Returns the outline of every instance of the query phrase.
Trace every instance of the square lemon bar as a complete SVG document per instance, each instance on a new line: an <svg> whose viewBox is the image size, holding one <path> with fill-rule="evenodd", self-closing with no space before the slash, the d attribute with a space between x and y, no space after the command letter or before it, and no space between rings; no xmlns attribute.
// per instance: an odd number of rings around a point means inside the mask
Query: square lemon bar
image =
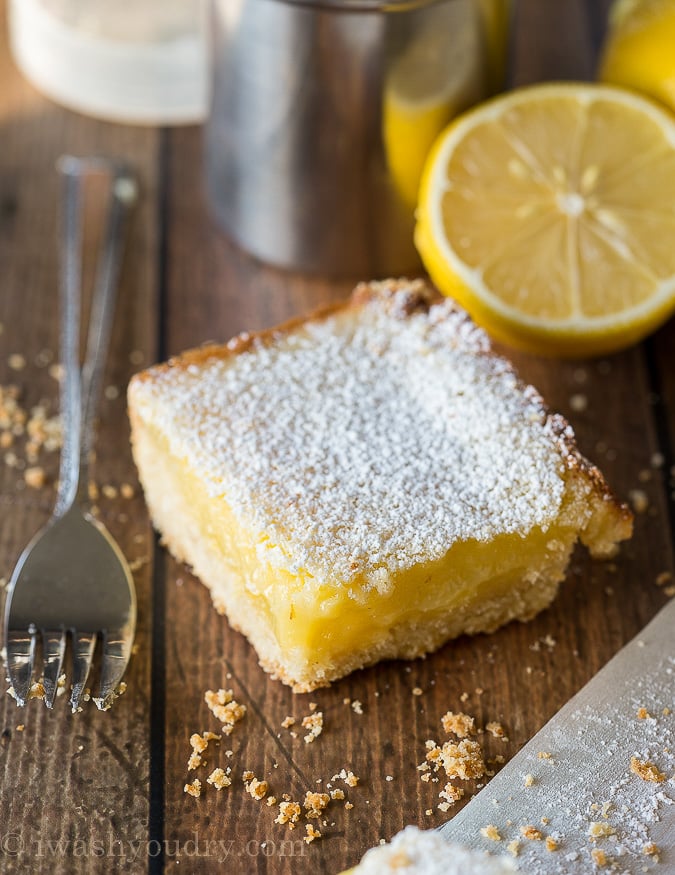
<svg viewBox="0 0 675 875"><path fill-rule="evenodd" d="M487 337L453 301L438 298L423 282L398 280L359 285L347 302L265 332L239 336L225 345L195 349L136 375L128 388L133 451L153 521L175 557L188 563L210 590L215 605L253 643L263 667L299 692L307 692L381 659L419 657L462 633L489 632L514 619L527 620L552 602L578 538L597 557L611 556L632 530L631 512L613 498L600 472L578 453L571 428L561 416L549 413L537 391L521 382L510 364L492 351Z"/></svg>

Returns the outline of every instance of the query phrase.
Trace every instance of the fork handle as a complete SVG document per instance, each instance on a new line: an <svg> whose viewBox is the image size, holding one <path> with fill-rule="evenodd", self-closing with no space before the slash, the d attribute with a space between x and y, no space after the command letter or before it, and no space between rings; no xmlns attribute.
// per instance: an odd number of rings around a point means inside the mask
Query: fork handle
<svg viewBox="0 0 675 875"><path fill-rule="evenodd" d="M61 313L60 326L61 361L64 371L61 386L61 407L63 439L59 483L54 516L63 516L76 501L86 502L88 487L88 468L93 439L93 425L109 343L124 239L125 221L137 195L136 180L127 165L101 158L78 158L62 155L57 166L63 177L63 226L61 242L59 296ZM111 189L102 250L97 265L91 308L85 361L81 371L79 363L79 343L81 316L82 252L82 207L83 185L87 172L108 171L111 177Z"/></svg>

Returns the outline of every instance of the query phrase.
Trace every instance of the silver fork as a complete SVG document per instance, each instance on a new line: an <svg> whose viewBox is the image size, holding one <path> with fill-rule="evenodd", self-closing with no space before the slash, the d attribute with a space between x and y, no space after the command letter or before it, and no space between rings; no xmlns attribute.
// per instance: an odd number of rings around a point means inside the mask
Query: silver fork
<svg viewBox="0 0 675 875"><path fill-rule="evenodd" d="M42 641L44 702L52 709L62 671L69 632L71 637L73 669L70 703L74 713L79 707L93 661L98 637L102 639L99 688L93 700L102 711L111 705L129 659L136 623L136 599L132 576L122 552L104 526L86 510L88 495L88 463L92 447L94 418L109 341L127 215L138 194L135 178L126 166L106 159L63 156L57 166L63 178L64 200L59 292L61 309L60 326L61 361L64 371L61 387L62 447L58 491L52 518L27 546L12 573L5 610L5 641L8 678L19 706L25 704L31 693L38 641ZM79 358L82 228L82 195L84 178L91 172L105 172L111 179L110 200L102 250L97 267L84 365L80 372Z"/></svg>

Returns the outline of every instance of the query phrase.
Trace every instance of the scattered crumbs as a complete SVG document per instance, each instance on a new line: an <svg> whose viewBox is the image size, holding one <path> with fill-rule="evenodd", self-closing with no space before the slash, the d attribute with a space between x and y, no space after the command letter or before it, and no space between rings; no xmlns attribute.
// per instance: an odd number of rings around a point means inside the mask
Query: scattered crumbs
<svg viewBox="0 0 675 875"><path fill-rule="evenodd" d="M594 862L597 866L602 867L606 866L608 861L606 855L604 851L596 848L591 851L591 856Z"/></svg>
<svg viewBox="0 0 675 875"><path fill-rule="evenodd" d="M605 822L600 822L594 821L589 824L588 834L591 839L603 838L611 836L616 834L616 830L609 824Z"/></svg>
<svg viewBox="0 0 675 875"><path fill-rule="evenodd" d="M309 844L316 839L321 837L321 833L314 828L312 824L306 824L305 829L307 834L304 838L304 841Z"/></svg>
<svg viewBox="0 0 675 875"><path fill-rule="evenodd" d="M641 706L637 711L637 718L641 720L647 719L651 719L651 716L647 709Z"/></svg>
<svg viewBox="0 0 675 875"><path fill-rule="evenodd" d="M507 850L511 855L515 857L519 855L520 849L520 841L517 839L513 839L507 846Z"/></svg>
<svg viewBox="0 0 675 875"><path fill-rule="evenodd" d="M32 466L25 469L24 474L24 480L29 487L35 489L40 489L44 487L46 482L46 474L43 468L39 466Z"/></svg>
<svg viewBox="0 0 675 875"><path fill-rule="evenodd" d="M305 795L304 804L307 818L316 818L320 817L322 813L328 805L330 801L330 796L326 793L319 793L307 791Z"/></svg>
<svg viewBox="0 0 675 875"><path fill-rule="evenodd" d="M497 842L502 840L500 833L494 825L489 825L480 829L480 833L486 838L493 841Z"/></svg>
<svg viewBox="0 0 675 875"><path fill-rule="evenodd" d="M436 772L442 767L448 777L456 777L464 780L483 777L486 773L485 765L480 747L477 742L465 739L456 744L452 742L446 742L441 748L434 741L428 741L426 758Z"/></svg>
<svg viewBox="0 0 675 875"><path fill-rule="evenodd" d="M331 781L335 782L339 779L343 780L348 786L352 787L356 787L360 779L351 771L347 771L344 767L340 772L332 777Z"/></svg>
<svg viewBox="0 0 675 875"><path fill-rule="evenodd" d="M508 737L506 736L505 731L503 727L499 722L492 721L487 723L485 728L493 737L500 738L504 741L508 741Z"/></svg>
<svg viewBox="0 0 675 875"><path fill-rule="evenodd" d="M201 782L199 779L195 779L192 783L185 783L183 792L196 798L200 797L201 793Z"/></svg>
<svg viewBox="0 0 675 875"><path fill-rule="evenodd" d="M540 841L543 837L541 831L532 825L527 825L520 828L520 833L527 839Z"/></svg>
<svg viewBox="0 0 675 875"><path fill-rule="evenodd" d="M245 716L246 712L246 706L240 704L234 699L232 690L226 690L221 688L217 691L207 690L204 697L207 705L216 718L220 720L223 724L223 731L226 735L230 735L233 730L235 724Z"/></svg>
<svg viewBox="0 0 675 875"><path fill-rule="evenodd" d="M26 367L26 357L19 353L14 353L10 354L7 361L9 366L12 370L19 371Z"/></svg>
<svg viewBox="0 0 675 875"><path fill-rule="evenodd" d="M316 711L302 718L302 727L308 730L308 731L304 738L305 743L311 743L323 732L323 713L319 711ZM312 705L310 703L310 710L312 709Z"/></svg>
<svg viewBox="0 0 675 875"><path fill-rule="evenodd" d="M546 836L545 843L546 848L549 852L553 852L559 849L559 844L557 840L550 836Z"/></svg>
<svg viewBox="0 0 675 875"><path fill-rule="evenodd" d="M281 723L282 728L288 729L296 723L295 718L291 716L287 716Z"/></svg>
<svg viewBox="0 0 675 875"><path fill-rule="evenodd" d="M419 687L417 686L412 689L412 695L415 696L419 696L423 695L423 690Z"/></svg>
<svg viewBox="0 0 675 875"><path fill-rule="evenodd" d="M265 780L259 780L255 777L251 777L249 780L245 780L246 790L253 799L260 800L264 799L268 792L269 786ZM245 774L251 774L249 772Z"/></svg>
<svg viewBox="0 0 675 875"><path fill-rule="evenodd" d="M294 829L301 815L301 806L296 802L286 800L279 803L279 813L275 820L275 823L284 824L288 824L290 829Z"/></svg>
<svg viewBox="0 0 675 875"><path fill-rule="evenodd" d="M524 786L527 787L531 787L535 784L535 780L533 775L528 773L524 777Z"/></svg>
<svg viewBox="0 0 675 875"><path fill-rule="evenodd" d="M474 718L462 712L456 713L449 711L441 717L441 723L443 728L446 733L456 735L458 738L463 739L475 734L475 722Z"/></svg>
<svg viewBox="0 0 675 875"><path fill-rule="evenodd" d="M658 783L665 781L665 775L652 763L648 761L640 761L637 757L633 756L630 763L630 770L644 781Z"/></svg>
<svg viewBox="0 0 675 875"><path fill-rule="evenodd" d="M363 710L362 703L358 700L354 700L351 704L352 709L356 714L361 715L363 714Z"/></svg>
<svg viewBox="0 0 675 875"><path fill-rule="evenodd" d="M343 790L339 788L335 788L330 790L330 798L333 800L345 800L345 794Z"/></svg>
<svg viewBox="0 0 675 875"><path fill-rule="evenodd" d="M231 779L222 768L215 768L207 778L207 782L216 788L216 790L221 790L231 785Z"/></svg>
<svg viewBox="0 0 675 875"><path fill-rule="evenodd" d="M445 786L444 789L439 792L439 798L445 799L449 805L451 805L460 800L464 795L464 789L456 786L448 782Z"/></svg>
<svg viewBox="0 0 675 875"><path fill-rule="evenodd" d="M586 410L588 406L588 399L584 394L578 393L571 396L569 400L570 408L575 412L582 412Z"/></svg>
<svg viewBox="0 0 675 875"><path fill-rule="evenodd" d="M644 490L638 489L633 489L628 491L628 496L634 511L637 514L642 514L646 512L649 506L649 499Z"/></svg>

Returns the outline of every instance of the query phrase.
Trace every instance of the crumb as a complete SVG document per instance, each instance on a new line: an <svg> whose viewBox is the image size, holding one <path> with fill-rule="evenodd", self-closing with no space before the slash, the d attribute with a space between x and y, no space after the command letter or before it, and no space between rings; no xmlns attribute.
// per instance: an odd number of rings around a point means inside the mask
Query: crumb
<svg viewBox="0 0 675 875"><path fill-rule="evenodd" d="M267 795L269 787L267 782L263 780L261 781L254 777L253 777L246 781L246 790L251 796L253 798L257 800L262 800Z"/></svg>
<svg viewBox="0 0 675 875"><path fill-rule="evenodd" d="M118 494L118 490L115 486L108 484L103 485L101 490L104 497L109 499L113 499L117 498Z"/></svg>
<svg viewBox="0 0 675 875"><path fill-rule="evenodd" d="M476 687L475 690L475 694L478 696L482 696L484 692L484 689L479 687Z"/></svg>
<svg viewBox="0 0 675 875"><path fill-rule="evenodd" d="M591 856L595 864L600 867L603 867L607 865L607 858L605 852L600 849L593 849L591 852Z"/></svg>
<svg viewBox="0 0 675 875"><path fill-rule="evenodd" d="M281 724L282 728L289 728L292 726L296 723L295 719L291 716L287 716L282 722Z"/></svg>
<svg viewBox="0 0 675 875"><path fill-rule="evenodd" d="M311 743L323 732L323 712L317 711L306 716L302 720L302 727L308 729L308 733L304 736L305 743ZM310 711L312 708L311 703L310 705Z"/></svg>
<svg viewBox="0 0 675 875"><path fill-rule="evenodd" d="M317 703L313 702L309 703L309 708L310 712L315 712L318 706Z"/></svg>
<svg viewBox="0 0 675 875"><path fill-rule="evenodd" d="M344 697L346 698L343 698L343 704L346 705L350 705L351 701L352 700L348 697Z"/></svg>
<svg viewBox="0 0 675 875"><path fill-rule="evenodd" d="M425 811L425 815L427 816L431 816L433 813L433 809L428 809Z"/></svg>
<svg viewBox="0 0 675 875"><path fill-rule="evenodd" d="M108 400L116 400L119 396L120 392L118 387L114 385L107 385L104 390L104 397Z"/></svg>
<svg viewBox="0 0 675 875"><path fill-rule="evenodd" d="M658 783L665 781L665 776L655 765L648 761L640 761L637 757L633 756L630 763L630 770L644 781Z"/></svg>
<svg viewBox="0 0 675 875"><path fill-rule="evenodd" d="M649 506L649 500L648 496L643 490L637 489L629 490L628 496L632 506L636 514L642 514L646 512Z"/></svg>
<svg viewBox="0 0 675 875"><path fill-rule="evenodd" d="M246 706L240 704L233 698L233 690L220 689L217 691L207 690L204 697L207 705L217 719L223 723L223 731L226 735L230 735L233 730L235 724L245 716L246 712Z"/></svg>
<svg viewBox="0 0 675 875"><path fill-rule="evenodd" d="M593 839L608 837L616 834L616 830L607 823L593 821L590 823L588 833L589 837Z"/></svg>
<svg viewBox="0 0 675 875"><path fill-rule="evenodd" d="M542 840L543 837L541 831L532 825L522 826L520 831L523 836L528 839L533 840Z"/></svg>
<svg viewBox="0 0 675 875"><path fill-rule="evenodd" d="M643 846L642 851L643 854L649 856L658 857L660 850L656 844L652 842Z"/></svg>
<svg viewBox="0 0 675 875"><path fill-rule="evenodd" d="M128 483L123 483L120 487L120 493L123 498L128 500L134 497L135 493L134 488Z"/></svg>
<svg viewBox="0 0 675 875"><path fill-rule="evenodd" d="M184 792L196 798L200 797L201 793L201 783L199 779L195 779L192 783L186 783L184 786Z"/></svg>
<svg viewBox="0 0 675 875"><path fill-rule="evenodd" d="M420 776L422 781L425 782L429 782L431 778L431 774L429 772L425 772Z"/></svg>
<svg viewBox="0 0 675 875"><path fill-rule="evenodd" d="M447 812L451 806L452 805L448 802L442 802L438 803L437 808L444 813L448 813Z"/></svg>
<svg viewBox="0 0 675 875"><path fill-rule="evenodd" d="M231 779L222 768L215 768L207 778L207 782L216 788L216 790L220 790L231 785Z"/></svg>
<svg viewBox="0 0 675 875"><path fill-rule="evenodd" d="M456 713L449 711L441 718L442 727L446 733L456 735L458 738L463 739L475 734L475 723L474 718L462 712Z"/></svg>
<svg viewBox="0 0 675 875"><path fill-rule="evenodd" d="M275 821L275 823L283 824L288 823L290 829L294 829L301 815L301 808L298 803L286 800L281 802L279 806L279 813Z"/></svg>
<svg viewBox="0 0 675 875"><path fill-rule="evenodd" d="M505 734L504 727L498 722L492 721L487 723L485 727L486 731L495 737L500 738L504 741L508 741L508 738Z"/></svg>
<svg viewBox="0 0 675 875"><path fill-rule="evenodd" d="M415 696L419 696L423 695L423 690L419 687L417 686L412 689L412 695Z"/></svg>
<svg viewBox="0 0 675 875"><path fill-rule="evenodd" d="M669 584L673 579L673 574L669 571L665 571L658 574L655 580L656 585L660 587Z"/></svg>
<svg viewBox="0 0 675 875"><path fill-rule="evenodd" d="M24 475L24 480L29 487L35 489L40 489L44 487L46 482L46 474L43 468L39 466L25 468Z"/></svg>
<svg viewBox="0 0 675 875"><path fill-rule="evenodd" d="M650 719L651 716L645 707L640 707L637 712L637 718L641 720Z"/></svg>
<svg viewBox="0 0 675 875"><path fill-rule="evenodd" d="M493 841L497 842L502 840L500 833L494 825L489 825L480 829L481 835Z"/></svg>
<svg viewBox="0 0 675 875"><path fill-rule="evenodd" d="M245 770L242 775L242 779L244 783L246 783L254 779L255 776L253 771L249 770Z"/></svg>
<svg viewBox="0 0 675 875"><path fill-rule="evenodd" d="M266 802L267 806L270 807L276 805L278 800L276 796L272 795L271 795L267 797Z"/></svg>
<svg viewBox="0 0 675 875"><path fill-rule="evenodd" d="M555 839L548 835L545 840L545 845L547 850L551 852L558 850L559 844Z"/></svg>
<svg viewBox="0 0 675 875"><path fill-rule="evenodd" d="M23 724L18 724L16 727L16 731L19 732L23 732L25 729L25 725Z"/></svg>
<svg viewBox="0 0 675 875"><path fill-rule="evenodd" d="M543 751L539 751L537 755L539 759L544 759L548 760L552 759L552 756L550 752Z"/></svg>
<svg viewBox="0 0 675 875"><path fill-rule="evenodd" d="M460 700L463 704L467 701L468 701L469 695L467 692L463 692L460 696Z"/></svg>
<svg viewBox="0 0 675 875"><path fill-rule="evenodd" d="M348 801L346 801L344 807L347 810L349 810L353 808L354 807L352 803Z"/></svg>
<svg viewBox="0 0 675 875"><path fill-rule="evenodd" d="M656 452L651 455L650 463L652 467L657 469L663 467L665 462L665 458L663 454L659 452Z"/></svg>
<svg viewBox="0 0 675 875"><path fill-rule="evenodd" d="M520 844L519 840L515 839L507 844L507 849L509 853L513 856L518 856L520 849Z"/></svg>
<svg viewBox="0 0 675 875"><path fill-rule="evenodd" d="M524 786L527 787L531 787L534 785L535 781L534 776L528 773L524 777Z"/></svg>
<svg viewBox="0 0 675 875"><path fill-rule="evenodd" d="M13 353L15 354L10 354L7 361L9 366L12 370L19 371L26 367L26 360L23 355L18 353Z"/></svg>
<svg viewBox="0 0 675 875"><path fill-rule="evenodd" d="M351 706L353 710L356 714L362 715L363 713L362 703L358 700L354 700L351 704Z"/></svg>
<svg viewBox="0 0 675 875"><path fill-rule="evenodd" d="M464 795L464 789L455 786L449 782L445 785L444 789L439 792L439 798L444 798L449 804L453 804L461 799Z"/></svg>
<svg viewBox="0 0 675 875"><path fill-rule="evenodd" d="M330 790L330 795L331 799L336 800L345 800L345 794L343 790L339 788L334 789Z"/></svg>
<svg viewBox="0 0 675 875"><path fill-rule="evenodd" d="M306 810L306 818L318 818L322 813L329 803L331 797L326 793L314 793L310 791L306 792L304 802L304 807Z"/></svg>
<svg viewBox="0 0 675 875"><path fill-rule="evenodd" d="M464 780L483 777L486 773L485 765L479 744L469 740L462 740L457 744L448 741L440 748L433 741L427 753L426 758L432 765L437 772L442 765L448 777L457 777Z"/></svg>
<svg viewBox="0 0 675 875"><path fill-rule="evenodd" d="M394 779L395 778L391 775L386 775L385 777L385 781L390 782L392 782Z"/></svg>
<svg viewBox="0 0 675 875"><path fill-rule="evenodd" d="M333 776L331 780L334 782L340 779L344 781L348 786L353 787L357 786L359 779L352 771L347 771L344 767L339 773Z"/></svg>
<svg viewBox="0 0 675 875"><path fill-rule="evenodd" d="M303 840L308 844L309 844L316 839L321 837L321 833L314 828L311 824L306 824L305 829L307 834Z"/></svg>
<svg viewBox="0 0 675 875"><path fill-rule="evenodd" d="M662 715L665 716L669 716L671 713L671 709L667 707L664 707L662 710Z"/></svg>

